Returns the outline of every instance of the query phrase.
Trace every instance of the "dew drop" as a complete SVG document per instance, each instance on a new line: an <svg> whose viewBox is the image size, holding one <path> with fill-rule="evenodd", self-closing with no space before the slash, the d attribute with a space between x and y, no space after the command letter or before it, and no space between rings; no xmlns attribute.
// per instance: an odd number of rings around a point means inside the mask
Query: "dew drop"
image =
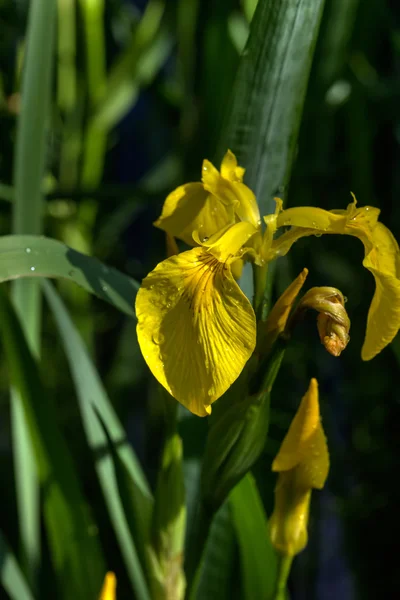
<svg viewBox="0 0 400 600"><path fill-rule="evenodd" d="M314 234L316 238L317 236L318 238L322 236L322 233L316 233Z"/></svg>
<svg viewBox="0 0 400 600"><path fill-rule="evenodd" d="M206 172L208 171L208 167L205 165L203 165L202 169L205 173Z"/></svg>
<svg viewBox="0 0 400 600"><path fill-rule="evenodd" d="M106 285L102 285L102 289L105 293L108 289L108 286Z"/></svg>
<svg viewBox="0 0 400 600"><path fill-rule="evenodd" d="M31 253L31 248L27 247L25 250L26 253L29 254Z"/></svg>
<svg viewBox="0 0 400 600"><path fill-rule="evenodd" d="M71 269L68 273L69 276L72 277L73 277L74 273L74 270Z"/></svg>
<svg viewBox="0 0 400 600"><path fill-rule="evenodd" d="M168 308L172 307L171 306L171 303L167 303L166 306Z"/></svg>
<svg viewBox="0 0 400 600"><path fill-rule="evenodd" d="M204 243L208 241L209 239L209 237L205 236L207 237L203 237L201 241L203 242L201 243Z"/></svg>
<svg viewBox="0 0 400 600"><path fill-rule="evenodd" d="M30 269L31 271L35 271L36 270L34 266L31 266Z"/></svg>
<svg viewBox="0 0 400 600"><path fill-rule="evenodd" d="M314 220L312 223L312 227L315 227L313 228L317 227L317 224Z"/></svg>
<svg viewBox="0 0 400 600"><path fill-rule="evenodd" d="M154 344L159 345L163 343L165 339L164 335L160 332L158 332L154 334L153 333L152 340Z"/></svg>

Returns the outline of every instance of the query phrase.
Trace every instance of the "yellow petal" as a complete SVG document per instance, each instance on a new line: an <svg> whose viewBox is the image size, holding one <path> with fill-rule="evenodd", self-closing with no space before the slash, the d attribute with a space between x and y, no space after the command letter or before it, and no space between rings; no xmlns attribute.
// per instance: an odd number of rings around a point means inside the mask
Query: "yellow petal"
<svg viewBox="0 0 400 600"><path fill-rule="evenodd" d="M318 396L318 385L316 379L311 379L309 388L302 400L298 410L291 424L288 432L272 465L273 471L289 471L296 467L298 483L302 488L315 487L319 488L323 487L329 468L329 458L325 438L320 420L320 416Z"/></svg>
<svg viewBox="0 0 400 600"><path fill-rule="evenodd" d="M400 327L400 258L398 244L389 230L382 223L377 223L373 230L373 242L364 240L366 255L363 264L374 275L376 286L374 296L368 314L366 334L361 356L363 360L371 359L393 340Z"/></svg>
<svg viewBox="0 0 400 600"><path fill-rule="evenodd" d="M238 222L216 234L210 238L202 241L202 245L216 258L221 262L232 261L238 256L243 256L245 249L244 247L249 241L259 230L248 222ZM193 239L201 241L197 233L196 233Z"/></svg>
<svg viewBox="0 0 400 600"><path fill-rule="evenodd" d="M238 281L241 277L244 265L244 263L243 259L236 259L235 261L230 264L232 274L236 281Z"/></svg>
<svg viewBox="0 0 400 600"><path fill-rule="evenodd" d="M171 235L183 240L189 245L194 246L192 235L193 230L200 230L203 237L209 237L227 225L235 222L233 207L225 204L217 197L209 194L203 187L202 183L190 183L179 187L168 195L164 203L161 216L154 224Z"/></svg>
<svg viewBox="0 0 400 600"><path fill-rule="evenodd" d="M238 166L236 157L229 149L225 155L222 161L221 166L221 173L222 177L228 180L235 182L242 182L245 171L245 169Z"/></svg>
<svg viewBox="0 0 400 600"><path fill-rule="evenodd" d="M240 181L233 181L229 179L225 179L207 159L203 161L202 179L205 190L218 197L224 203L233 207L238 217L241 221L247 221L257 228L261 223L259 211L256 199L254 193L244 184Z"/></svg>
<svg viewBox="0 0 400 600"><path fill-rule="evenodd" d="M375 293L369 311L365 339L362 351L363 360L371 359L393 340L400 327L400 254L398 244L389 230L382 224L378 222L379 212L377 208L368 206L357 208L355 201L348 206L346 211L325 211L321 209L309 207L292 208L282 212L278 217L278 226L293 225L292 229L273 241L266 260L271 260L288 252L294 242L301 237L323 233L351 235L360 239L364 243L365 253L363 264L374 276L376 285Z"/></svg>
<svg viewBox="0 0 400 600"><path fill-rule="evenodd" d="M195 248L163 261L145 278L137 296L136 305L138 339L144 358L155 377L175 398L195 414L204 416L211 413L211 404L223 394L238 377L254 349L256 337L255 315L249 302L236 283L227 264L221 263L202 248Z"/></svg>
<svg viewBox="0 0 400 600"><path fill-rule="evenodd" d="M116 600L116 587L117 583L115 574L112 572L108 572L105 577L102 589L98 600Z"/></svg>
<svg viewBox="0 0 400 600"><path fill-rule="evenodd" d="M324 232L335 233L341 233L346 223L346 215L338 214L315 207L296 207L282 211L277 218L277 227L288 226L309 228Z"/></svg>

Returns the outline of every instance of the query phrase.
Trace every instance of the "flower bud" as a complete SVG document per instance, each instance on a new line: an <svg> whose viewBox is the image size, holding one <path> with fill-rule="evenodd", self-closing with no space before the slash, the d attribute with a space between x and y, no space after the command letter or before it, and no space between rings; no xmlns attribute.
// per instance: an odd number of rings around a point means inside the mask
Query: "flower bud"
<svg viewBox="0 0 400 600"><path fill-rule="evenodd" d="M269 522L271 541L277 551L286 556L293 556L302 550L307 543L307 530L311 493L312 489L322 489L326 480L329 469L329 456L325 436L320 419L318 396L318 385L316 380L312 379L309 387L291 424L288 432L272 465L272 470L279 473L277 484L275 490L275 501L274 510Z"/></svg>
<svg viewBox="0 0 400 600"><path fill-rule="evenodd" d="M99 600L116 600L116 588L117 582L115 574L112 572L107 572L99 598Z"/></svg>
<svg viewBox="0 0 400 600"><path fill-rule="evenodd" d="M350 320L344 307L345 301L343 294L337 289L332 287L314 287L307 291L297 306L288 324L288 329L292 329L295 324L303 315L307 309L313 309L319 312L317 323L318 330L321 342L325 347L328 352L335 356L339 356L347 345L350 339L349 334L350 324Z"/></svg>
<svg viewBox="0 0 400 600"><path fill-rule="evenodd" d="M271 310L266 321L259 324L259 340L257 350L263 353L268 352L276 340L285 330L289 316L295 301L308 275L308 269L304 268L303 270L281 295Z"/></svg>

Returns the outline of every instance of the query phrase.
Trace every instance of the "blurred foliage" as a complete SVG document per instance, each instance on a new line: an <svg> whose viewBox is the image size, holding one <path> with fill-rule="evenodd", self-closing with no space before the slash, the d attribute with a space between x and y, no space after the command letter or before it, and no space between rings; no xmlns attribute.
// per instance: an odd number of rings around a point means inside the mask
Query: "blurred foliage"
<svg viewBox="0 0 400 600"><path fill-rule="evenodd" d="M178 0L174 2L113 0L58 0L58 29L52 109L47 116L44 233L139 280L165 256L165 237L152 226L167 193L182 182L198 180L202 158L214 158L239 61L256 3L250 0ZM399 394L395 383L400 361L399 338L371 363L361 363L360 352L373 285L372 277L362 266L362 247L358 240L328 236L298 241L296 251L278 261L273 291L275 299L306 265L309 270L308 286L334 285L348 297L346 307L352 321L350 344L339 360L322 351L312 316L306 318L289 346L272 393L270 438L253 471L268 515L272 509L274 479L269 466L311 376L320 381L321 407L331 454L331 471L326 489L313 503L310 544L295 562L289 586L293 600L341 597L345 600L395 597L398 586L395 556L400 530L396 476L400 466L399 421ZM400 109L400 6L392 0L327 0L316 48L290 184L282 192L288 206L315 205L328 209L346 207L352 190L361 203L380 207L382 221L400 239ZM117 415L114 424L121 422L154 491L164 439L163 407L136 343L135 321L64 279L56 284L98 371ZM96 475L67 361L56 330L56 319L46 304L43 315L41 371L94 521L103 525L95 534L104 551L107 566L118 574L118 600L132 597L130 580ZM0 234L10 234L17 121L29 0L0 0ZM214 520L198 585L199 598L240 597L237 568L243 539L237 529L237 511L246 509L239 503L231 514L225 504ZM17 558L20 551L8 397L9 373L0 347L0 407L1 531ZM179 432L183 439L189 530L196 503L200 461L208 426L179 407ZM49 540L44 537L41 583L46 582L46 598L56 597L49 557ZM97 432L104 441L114 436L107 421ZM120 486L121 466L114 455L111 467Z"/></svg>

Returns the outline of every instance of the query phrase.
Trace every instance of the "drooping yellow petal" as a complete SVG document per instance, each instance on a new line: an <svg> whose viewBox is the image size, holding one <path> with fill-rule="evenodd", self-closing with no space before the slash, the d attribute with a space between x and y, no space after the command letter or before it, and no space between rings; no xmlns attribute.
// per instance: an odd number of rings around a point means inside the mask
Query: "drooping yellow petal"
<svg viewBox="0 0 400 600"><path fill-rule="evenodd" d="M105 577L102 589L98 600L116 600L116 588L117 582L115 574L112 572L108 572Z"/></svg>
<svg viewBox="0 0 400 600"><path fill-rule="evenodd" d="M363 360L370 360L393 340L400 327L400 257L398 245L390 231L382 223L377 223L373 231L373 241L363 240L366 253L363 264L375 277L376 289L370 307L367 320L367 329L361 355Z"/></svg>
<svg viewBox="0 0 400 600"><path fill-rule="evenodd" d="M310 487L322 488L326 479L329 468L329 458L325 438L320 420L320 416L318 396L318 385L316 379L312 379L308 390L302 400L298 410L283 441L279 451L272 465L272 471L287 471L296 468L301 469L298 483L306 488Z"/></svg>
<svg viewBox="0 0 400 600"><path fill-rule="evenodd" d="M183 240L189 245L196 245L191 235L194 230L200 231L202 237L209 237L227 225L235 223L234 212L234 207L225 203L220 199L206 191L201 183L190 183L181 186L169 194L164 203L161 215L154 224L171 235Z"/></svg>
<svg viewBox="0 0 400 600"><path fill-rule="evenodd" d="M271 260L288 252L295 241L302 237L325 233L351 235L358 238L363 242L365 253L363 264L374 276L376 285L375 293L369 310L365 340L362 350L362 358L369 361L393 340L400 327L400 254L398 244L389 230L382 224L378 222L379 212L377 208L368 206L357 208L355 201L348 206L346 211L326 211L322 209L307 207L292 208L281 212L278 217L278 227L292 225L292 229L273 241L266 260Z"/></svg>
<svg viewBox="0 0 400 600"><path fill-rule="evenodd" d="M228 264L220 262L202 248L196 248L163 261L144 279L136 299L137 328L138 338L142 353L150 369L159 382L180 402L195 414L204 416L211 413L211 404L225 392L239 375L254 349L256 337L255 315L249 302L233 278Z"/></svg>

